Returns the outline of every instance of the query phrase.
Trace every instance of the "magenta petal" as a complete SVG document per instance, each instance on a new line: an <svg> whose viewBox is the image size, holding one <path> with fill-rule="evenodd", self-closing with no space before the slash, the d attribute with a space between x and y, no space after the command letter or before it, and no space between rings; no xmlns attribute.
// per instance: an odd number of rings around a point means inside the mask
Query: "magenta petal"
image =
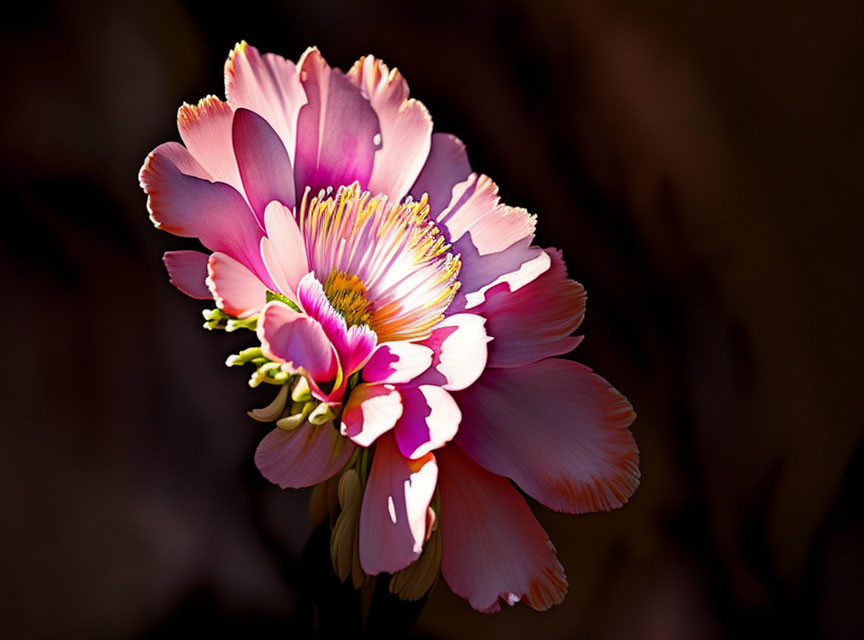
<svg viewBox="0 0 864 640"><path fill-rule="evenodd" d="M488 369L476 383L455 396L463 413L463 427L454 440L472 459L491 472L511 478L528 494L555 510L573 513L584 513L621 507L637 488L639 476L637 447L628 428L635 416L628 401L602 378L583 365L560 359L547 359L526 366L502 369Z"/></svg>
<svg viewBox="0 0 864 640"><path fill-rule="evenodd" d="M297 288L298 298L304 311L319 322L338 353L345 377L350 376L366 362L377 344L377 335L366 325L348 327L343 317L332 306L326 296L322 286L312 272L302 278Z"/></svg>
<svg viewBox="0 0 864 640"><path fill-rule="evenodd" d="M472 173L463 142L451 134L439 133L434 133L431 138L431 148L426 163L410 191L415 200L419 200L425 192L428 196L428 200L430 208L430 216L434 218L450 203L454 187L458 184L467 180Z"/></svg>
<svg viewBox="0 0 864 640"><path fill-rule="evenodd" d="M269 203L275 200L288 207L295 206L295 197L292 166L284 145L275 131L262 117L247 109L241 108L235 111L232 130L234 149L244 189L250 204L263 227L265 209Z"/></svg>
<svg viewBox="0 0 864 640"><path fill-rule="evenodd" d="M277 202L270 202L265 211L265 227L268 239L262 246L262 256L268 269L281 292L294 299L300 281L309 271L304 238L290 209Z"/></svg>
<svg viewBox="0 0 864 640"><path fill-rule="evenodd" d="M306 102L306 96L299 79L299 74L294 63L274 54L260 55L255 47L240 43L232 51L225 65L226 95L229 103L235 108L244 107L263 117L277 133L284 144L290 160L294 160L298 112Z"/></svg>
<svg viewBox="0 0 864 640"><path fill-rule="evenodd" d="M195 105L184 104L178 112L178 127L181 138L189 151L214 180L228 184L242 192L242 185L234 153L231 133L233 114L231 107L214 96L208 96Z"/></svg>
<svg viewBox="0 0 864 640"><path fill-rule="evenodd" d="M487 292L485 302L472 310L487 318L486 330L493 339L490 343L488 367L509 367L525 365L549 357L567 353L580 342L580 338L570 337L581 323L585 310L585 290L580 284L567 278L567 272L559 250L546 250L552 261L550 269L515 292L511 292L507 284L498 285Z"/></svg>
<svg viewBox="0 0 864 640"><path fill-rule="evenodd" d="M439 489L440 493L442 548L441 570L444 578L454 593L468 600L477 611L491 612L500 610L499 598L510 605L521 600L536 610L544 610L563 601L567 588L566 577L547 534L536 520L526 502L510 482L479 467L455 447L449 446L437 452L440 469Z"/></svg>
<svg viewBox="0 0 864 640"><path fill-rule="evenodd" d="M287 431L277 428L271 431L260 443L255 453L255 462L264 477L283 488L299 488L311 486L324 481L331 477L343 468L350 458L355 448L353 444L340 436L331 421L319 426L306 423L291 431Z"/></svg>
<svg viewBox="0 0 864 640"><path fill-rule="evenodd" d="M363 188L367 187L372 170L375 151L374 137L380 133L377 117L369 102L355 85L339 69L331 69L316 48L305 52L299 64L301 80L309 102L299 112L296 157L294 161L297 193L302 194L307 185L315 195L319 189L330 187L336 188L358 181Z"/></svg>
<svg viewBox="0 0 864 640"><path fill-rule="evenodd" d="M344 356L339 356L346 376L352 375L363 367L374 350L377 344L377 336L371 328L365 325L356 325L350 327L346 334L346 351Z"/></svg>
<svg viewBox="0 0 864 640"><path fill-rule="evenodd" d="M256 314L267 303L266 296L267 288L257 276L239 262L227 255L216 251L209 258L207 269L208 273L207 284L218 307L230 315L237 317L248 317Z"/></svg>
<svg viewBox="0 0 864 640"><path fill-rule="evenodd" d="M345 406L341 417L342 423L341 432L358 445L368 447L383 434L392 429L402 414L403 409L400 394L392 385L373 385L361 383L353 389Z"/></svg>
<svg viewBox="0 0 864 640"><path fill-rule="evenodd" d="M273 360L286 363L294 370L304 370L317 382L329 381L336 376L338 365L334 349L318 322L306 315L298 313L281 302L273 301L266 305L259 316L257 333L265 355Z"/></svg>
<svg viewBox="0 0 864 640"><path fill-rule="evenodd" d="M393 430L401 453L408 458L419 458L431 451L441 447L456 435L461 419L461 413L457 404L450 394L441 387L424 385L414 388L400 388L403 408L402 415Z"/></svg>
<svg viewBox="0 0 864 640"><path fill-rule="evenodd" d="M168 271L171 283L181 291L192 298L201 299L212 299L212 295L205 282L208 274L207 269L208 255L201 252L189 250L167 251L163 257L163 261Z"/></svg>
<svg viewBox="0 0 864 640"><path fill-rule="evenodd" d="M260 256L259 245L263 233L250 209L240 194L227 184L216 183L183 174L178 168L164 153L160 147L150 154L140 172L141 186L148 195L148 206L153 222L158 228L183 237L197 237L208 250L224 252L239 261L259 275L267 274Z"/></svg>
<svg viewBox="0 0 864 640"><path fill-rule="evenodd" d="M359 546L361 566L367 574L374 575L383 572L394 573L417 559L421 553L426 533L427 510L435 490L438 472L434 456L430 453L418 460L409 460L400 454L391 436L383 436L376 446L371 470L364 494L359 527Z"/></svg>
<svg viewBox="0 0 864 640"><path fill-rule="evenodd" d="M428 347L419 344L406 342L391 342L379 345L363 369L363 379L368 382L387 383L393 384L409 382L428 369L433 360L433 351Z"/></svg>
<svg viewBox="0 0 864 640"><path fill-rule="evenodd" d="M380 145L375 153L372 173L369 179L368 189L374 194L384 193L393 201L400 201L417 178L429 154L432 130L432 119L423 104L409 97L408 83L396 69L391 72L384 63L370 55L357 61L347 75L358 84L371 103L380 123Z"/></svg>
<svg viewBox="0 0 864 640"><path fill-rule="evenodd" d="M488 337L484 328L485 318L475 314L464 313L448 316L437 325L428 338L420 343L432 349L434 356L432 367L420 376L412 380L412 384L434 384L452 391L464 389L473 383L482 373L486 366Z"/></svg>

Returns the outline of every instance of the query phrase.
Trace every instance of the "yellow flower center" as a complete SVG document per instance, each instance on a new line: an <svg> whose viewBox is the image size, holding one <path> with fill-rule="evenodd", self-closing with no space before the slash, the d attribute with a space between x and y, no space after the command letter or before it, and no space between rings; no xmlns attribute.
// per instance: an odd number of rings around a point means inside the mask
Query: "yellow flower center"
<svg viewBox="0 0 864 640"><path fill-rule="evenodd" d="M368 310L370 304L367 295L367 289L364 283L355 275L349 275L342 271L333 270L322 285L328 299L333 306L344 318L348 326L361 325L368 325L370 317Z"/></svg>

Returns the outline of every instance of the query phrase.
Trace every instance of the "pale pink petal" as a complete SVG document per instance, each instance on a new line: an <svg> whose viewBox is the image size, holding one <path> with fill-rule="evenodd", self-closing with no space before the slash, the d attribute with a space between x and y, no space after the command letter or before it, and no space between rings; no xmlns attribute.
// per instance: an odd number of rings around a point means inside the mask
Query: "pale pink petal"
<svg viewBox="0 0 864 640"><path fill-rule="evenodd" d="M431 366L433 358L433 351L428 347L419 344L406 342L392 342L379 345L363 369L363 379L368 382L385 383L395 384L408 382L418 376Z"/></svg>
<svg viewBox="0 0 864 640"><path fill-rule="evenodd" d="M580 342L580 338L570 337L582 322L585 309L585 291L581 284L567 278L566 269L559 250L547 249L552 265L550 269L513 293L505 282L487 290L485 302L472 310L487 318L486 330L493 339L488 346L489 352L488 367L509 367L525 365L549 357L568 353Z"/></svg>
<svg viewBox="0 0 864 640"><path fill-rule="evenodd" d="M391 72L384 63L370 55L357 61L348 73L348 77L358 85L369 100L378 117L380 125L380 138L368 187L373 194L383 193L388 195L392 201L400 201L417 178L429 154L432 130L432 119L423 104L409 97L408 85L403 76L394 68Z"/></svg>
<svg viewBox="0 0 864 640"><path fill-rule="evenodd" d="M499 206L500 199L497 186L488 176L472 174L469 178L453 187L451 200L447 207L438 215L437 222L439 226L445 233L450 242L454 242L463 237L472 226Z"/></svg>
<svg viewBox="0 0 864 640"><path fill-rule="evenodd" d="M394 432L400 451L404 456L415 459L441 447L456 435L461 419L461 413L457 404L450 394L441 387L428 385L422 385L415 388L400 388L403 408L402 414L394 428Z"/></svg>
<svg viewBox="0 0 864 640"><path fill-rule="evenodd" d="M454 187L468 179L471 173L471 169L465 150L464 143L453 135L442 133L434 133L431 138L431 148L425 164L421 172L410 191L415 200L419 200L425 192L428 196L428 200L430 208L430 214L434 219L450 203Z"/></svg>
<svg viewBox="0 0 864 640"><path fill-rule="evenodd" d="M454 593L468 600L477 611L491 612L500 610L499 599L511 605L521 600L536 610L544 610L563 601L567 588L566 576L555 555L554 547L522 497L509 481L486 471L473 462L456 447L449 446L438 451L442 546L441 570L444 578Z"/></svg>
<svg viewBox="0 0 864 640"><path fill-rule="evenodd" d="M277 285L283 293L293 298L300 281L309 271L304 238L290 209L277 202L271 202L267 207L264 220L268 238L265 249L262 244L262 256Z"/></svg>
<svg viewBox="0 0 864 640"><path fill-rule="evenodd" d="M249 207L237 191L228 185L209 181L183 174L165 154L163 147L158 148L147 157L139 176L141 186L148 195L148 209L155 227L183 237L197 237L208 250L224 252L238 260L257 274L269 279L260 256L259 245L263 233Z"/></svg>
<svg viewBox="0 0 864 640"><path fill-rule="evenodd" d="M361 383L353 389L345 406L341 417L342 423L341 432L358 445L368 447L384 433L392 429L402 414L402 404L399 392L391 385L373 385Z"/></svg>
<svg viewBox="0 0 864 640"><path fill-rule="evenodd" d="M256 275L240 263L226 254L219 252L214 252L209 258L207 269L208 274L207 285L218 307L231 316L240 317L248 317L257 314L267 302L266 298L267 288Z"/></svg>
<svg viewBox="0 0 864 640"><path fill-rule="evenodd" d="M242 193L242 183L235 158L232 137L232 129L233 111L231 107L214 96L208 96L195 105L184 104L178 111L178 127L181 138L192 155L211 176L214 181L223 182L230 185Z"/></svg>
<svg viewBox="0 0 864 640"><path fill-rule="evenodd" d="M274 54L260 55L256 48L248 45L244 42L237 45L229 56L225 66L226 97L234 108L245 107L263 117L275 130L284 144L293 165L294 162L298 112L306 102L306 96L299 79L299 74L294 63Z"/></svg>
<svg viewBox="0 0 864 640"><path fill-rule="evenodd" d="M333 308L326 296L322 286L312 272L302 278L297 288L298 299L304 311L319 322L338 353L345 377L350 376L366 362L377 344L377 335L366 325L348 327L342 315Z"/></svg>
<svg viewBox="0 0 864 640"><path fill-rule="evenodd" d="M260 443L255 453L255 462L264 477L283 488L300 488L314 485L330 478L346 465L355 448L353 444L338 434L331 421L319 426L312 425L308 422L289 432L279 428L271 431Z"/></svg>
<svg viewBox="0 0 864 640"><path fill-rule="evenodd" d="M291 208L295 203L295 197L292 166L286 150L277 133L262 117L244 108L238 108L234 115L232 133L235 153L243 186L248 200L259 221L263 227L265 209L269 203L275 200Z"/></svg>
<svg viewBox="0 0 864 640"><path fill-rule="evenodd" d="M296 290L290 286L284 272L282 265L283 260L279 253L275 249L272 242L267 236L263 236L260 240L260 254L268 274L275 286L272 290L280 293L284 295L293 302L297 302Z"/></svg>
<svg viewBox="0 0 864 640"><path fill-rule="evenodd" d="M163 261L168 271L171 283L181 291L192 298L201 299L211 299L212 295L205 283L208 274L207 269L208 255L201 252L189 250L167 251L163 257Z"/></svg>
<svg viewBox="0 0 864 640"><path fill-rule="evenodd" d="M628 401L605 380L583 365L560 359L549 359L512 369L488 369L476 383L455 396L463 413L463 422L455 441L472 459L491 472L511 478L528 494L555 510L573 513L584 513L621 507L637 488L639 476L637 447L628 428L635 416Z"/></svg>
<svg viewBox="0 0 864 640"><path fill-rule="evenodd" d="M304 369L316 381L320 382L332 380L336 375L338 367L335 351L318 322L306 315L296 312L281 302L273 301L266 305L259 316L257 332L264 354L272 360L287 363L294 370Z"/></svg>
<svg viewBox="0 0 864 640"><path fill-rule="evenodd" d="M433 330L429 338L425 339L421 344L432 349L434 355L432 365L425 373L412 380L412 384L434 384L448 390L462 390L472 384L481 374L486 366L488 337L484 327L485 318L476 314L463 313L449 316L442 320Z"/></svg>
<svg viewBox="0 0 864 640"><path fill-rule="evenodd" d="M471 237L471 242L476 246L480 257L503 251L512 245L526 238L533 238L536 225L536 217L530 214L524 209L503 205L499 205L486 215L482 217L469 227L467 232Z"/></svg>
<svg viewBox="0 0 864 640"><path fill-rule="evenodd" d="M361 566L367 574L374 575L383 572L394 573L419 558L426 535L427 511L435 490L438 472L434 456L430 454L416 460L407 459L400 454L391 435L380 438L376 447L371 470L364 494L359 527L359 546Z"/></svg>
<svg viewBox="0 0 864 640"><path fill-rule="evenodd" d="M302 194L308 185L314 194L328 187L336 188L358 181L363 188L367 187L372 170L375 151L374 137L380 133L377 116L358 88L339 69L331 69L316 48L306 50L299 63L300 77L309 102L301 108L298 120L297 149L294 163L297 193Z"/></svg>
<svg viewBox="0 0 864 640"><path fill-rule="evenodd" d="M447 311L450 314L472 309L484 301L487 291L500 284L506 283L511 291L515 291L532 281L548 270L551 264L550 257L539 247L530 245L531 240L527 237L501 252L480 256L469 234L463 237L453 245L452 251L460 254L462 262L459 278L462 285Z"/></svg>
<svg viewBox="0 0 864 640"><path fill-rule="evenodd" d="M487 177L473 175L467 180L454 187L450 204L437 218L452 246L451 251L461 257L462 267L458 276L462 285L447 313L451 314L471 308L483 302L487 290L505 281L514 291L531 281L549 268L550 260L540 247L531 246L534 234L535 219L524 210L500 205L497 185Z"/></svg>

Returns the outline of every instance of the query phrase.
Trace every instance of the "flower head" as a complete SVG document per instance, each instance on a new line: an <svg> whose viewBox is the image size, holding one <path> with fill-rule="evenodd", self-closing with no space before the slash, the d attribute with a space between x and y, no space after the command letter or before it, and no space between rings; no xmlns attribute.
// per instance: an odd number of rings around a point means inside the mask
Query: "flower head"
<svg viewBox="0 0 864 640"><path fill-rule="evenodd" d="M550 541L513 484L559 512L580 513L621 507L638 485L638 452L628 428L635 415L626 399L587 367L559 358L580 343L573 335L584 314L585 290L568 276L559 251L533 246L535 219L524 210L502 204L491 179L472 173L461 141L450 135L432 132L432 121L422 104L410 98L403 76L369 55L345 73L329 67L316 48L308 49L296 64L271 54L263 56L244 42L231 51L225 70L227 102L211 96L178 112L181 143L165 143L150 153L139 175L154 225L176 235L197 238L210 253L182 249L164 255L172 283L189 296L214 300L217 308L205 313L208 328L254 329L259 344L229 358L228 365L253 365L252 386L267 383L281 387L272 404L249 415L276 425L259 446L254 459L265 477L284 488L317 485L310 510L333 525L331 552L337 573L359 585L367 574L394 573L390 588L404 597L417 598L431 586L439 569L452 589L481 611L498 610L500 600L544 609L562 600L567 583Z"/></svg>

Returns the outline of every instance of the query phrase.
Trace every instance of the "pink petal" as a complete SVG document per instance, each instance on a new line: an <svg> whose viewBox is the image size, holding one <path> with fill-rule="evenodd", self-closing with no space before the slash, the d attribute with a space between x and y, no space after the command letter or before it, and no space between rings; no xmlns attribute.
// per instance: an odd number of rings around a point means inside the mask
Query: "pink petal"
<svg viewBox="0 0 864 640"><path fill-rule="evenodd" d="M358 445L368 447L384 433L392 429L400 417L403 409L399 392L391 385L373 385L361 383L352 390L341 417L342 423L341 432Z"/></svg>
<svg viewBox="0 0 864 640"><path fill-rule="evenodd" d="M346 378L363 366L375 348L378 336L366 325L348 327L342 315L333 308L326 296L322 286L312 272L302 278L297 288L298 298L304 311L319 322L338 353Z"/></svg>
<svg viewBox="0 0 864 640"><path fill-rule="evenodd" d="M439 484L441 512L442 555L441 566L442 575L454 593L469 600L472 607L483 612L500 611L499 598L511 605L521 600L536 610L544 610L563 601L567 588L566 576L555 555L554 547L522 497L509 481L484 470L453 446L442 448L437 454L441 472Z"/></svg>
<svg viewBox="0 0 864 640"><path fill-rule="evenodd" d="M377 344L377 336L371 328L365 325L356 325L349 328L346 335L346 354L339 358L346 376L352 375L363 367L373 352Z"/></svg>
<svg viewBox="0 0 864 640"><path fill-rule="evenodd" d="M463 313L449 316L442 320L422 344L432 349L434 356L431 368L420 376L413 380L411 384L433 384L452 391L464 389L476 381L486 366L488 337L484 328L485 318L475 314Z"/></svg>
<svg viewBox="0 0 864 640"><path fill-rule="evenodd" d="M262 256L269 271L281 292L294 299L299 282L309 271L304 238L290 209L277 202L272 202L266 207L264 219L268 240L262 244Z"/></svg>
<svg viewBox="0 0 864 640"><path fill-rule="evenodd" d="M208 255L201 252L188 250L166 252L163 257L163 261L168 271L171 283L181 291L192 298L201 299L212 299L212 295L205 283L208 274L207 269Z"/></svg>
<svg viewBox="0 0 864 640"><path fill-rule="evenodd" d="M338 365L335 351L318 322L306 315L298 313L281 302L273 301L266 305L259 316L257 333L265 355L272 360L288 363L294 370L304 369L316 382L330 381L336 376Z"/></svg>
<svg viewBox="0 0 864 640"><path fill-rule="evenodd" d="M278 134L287 151L290 161L294 162L298 112L306 102L306 96L299 79L299 75L294 63L274 54L260 55L255 47L242 43L236 46L229 56L225 66L226 95L229 103L235 108L244 107L263 117Z"/></svg>
<svg viewBox="0 0 864 640"><path fill-rule="evenodd" d="M463 425L454 441L476 462L491 472L511 478L528 494L555 510L573 513L584 513L621 507L637 488L639 475L637 447L628 428L635 416L628 401L605 380L583 365L560 359L549 359L520 367L488 370L475 384L456 397L463 414Z"/></svg>
<svg viewBox="0 0 864 640"><path fill-rule="evenodd" d="M400 454L391 435L380 438L374 453L373 463L364 494L359 527L359 546L361 567L368 574L373 575L383 572L394 573L419 558L425 538L427 511L436 486L438 471L434 456L430 453L418 460L409 460Z"/></svg>
<svg viewBox="0 0 864 640"><path fill-rule="evenodd" d="M400 451L404 456L415 459L441 447L456 435L461 419L461 413L457 404L450 394L441 387L428 385L422 385L415 388L401 388L400 393L402 400L403 412L394 428L394 432Z"/></svg>
<svg viewBox="0 0 864 640"><path fill-rule="evenodd" d="M300 77L309 102L299 112L295 172L297 193L302 194L307 185L315 195L320 189L330 187L336 188L359 180L361 187L367 187L372 170L375 148L373 140L379 132L378 119L370 104L355 85L339 69L331 69L317 49L306 50L299 63Z"/></svg>
<svg viewBox="0 0 864 640"><path fill-rule="evenodd" d="M212 182L213 178L200 164L183 145L173 141L164 143L156 148L153 153L157 153L176 166L180 172L186 175L204 179Z"/></svg>
<svg viewBox="0 0 864 640"><path fill-rule="evenodd" d="M455 186L452 191L452 197L448 206L437 218L438 225L444 230L450 242L455 242L464 236L472 226L499 206L500 199L497 186L489 177L472 174L466 181Z"/></svg>
<svg viewBox="0 0 864 640"><path fill-rule="evenodd" d="M235 111L232 130L234 150L247 199L263 227L265 209L270 202L276 200L289 207L294 207L295 197L292 166L284 145L275 131L262 117L247 109L241 108Z"/></svg>
<svg viewBox="0 0 864 640"><path fill-rule="evenodd" d="M380 125L380 145L374 156L374 163L368 187L373 194L386 193L392 201L401 201L417 178L429 154L432 130L432 119L422 103L409 98L408 84L395 68L391 72L384 63L370 55L357 61L349 72L348 77L358 85L369 100L378 117Z"/></svg>
<svg viewBox="0 0 864 640"><path fill-rule="evenodd" d="M493 339L489 345L488 367L511 367L524 365L549 357L568 353L580 342L580 338L568 337L580 326L585 310L585 291L581 284L567 278L567 272L559 250L547 249L547 253L552 260L550 269L515 292L511 292L508 285L503 283L487 291L485 302L472 310L487 318L486 330Z"/></svg>
<svg viewBox="0 0 864 640"><path fill-rule="evenodd" d="M451 134L439 133L434 133L431 138L431 148L426 163L410 191L415 200L419 200L424 193L428 194L428 200L430 208L430 215L434 218L450 203L454 187L467 179L472 173L463 142Z"/></svg>
<svg viewBox="0 0 864 640"><path fill-rule="evenodd" d="M183 174L166 154L163 145L149 155L142 168L139 176L142 188L148 195L148 206L153 222L158 228L183 237L197 237L208 250L224 252L239 261L259 275L267 274L260 256L259 245L263 233L247 204L236 190L226 184L216 183Z"/></svg>
<svg viewBox="0 0 864 640"><path fill-rule="evenodd" d="M480 256L501 252L516 243L526 238L533 239L537 219L522 208L517 208L504 205L497 205L494 209L471 225L467 231L471 236L471 241L476 247Z"/></svg>
<svg viewBox="0 0 864 640"><path fill-rule="evenodd" d="M395 384L408 382L427 370L432 363L433 357L433 351L428 347L419 344L406 342L391 342L379 345L369 360L363 368L363 379L368 382L385 383Z"/></svg>
<svg viewBox="0 0 864 640"><path fill-rule="evenodd" d="M233 111L231 107L214 96L208 96L195 105L184 104L178 111L178 127L181 138L192 155L211 176L213 180L228 184L242 193L243 188L235 158L232 137L232 129Z"/></svg>
<svg viewBox="0 0 864 640"><path fill-rule="evenodd" d="M248 317L257 314L267 302L266 297L267 288L256 275L240 263L226 254L219 252L215 252L209 258L207 269L208 275L207 284L218 307L230 315L237 317Z"/></svg>
<svg viewBox="0 0 864 640"><path fill-rule="evenodd" d="M531 246L534 234L534 218L524 210L500 205L497 185L487 177L472 175L469 179L454 188L450 204L437 218L452 246L451 252L461 255L462 267L458 276L462 285L448 311L450 314L471 308L483 302L487 289L506 281L514 291L547 270L550 264L549 257L538 247Z"/></svg>
<svg viewBox="0 0 864 640"><path fill-rule="evenodd" d="M312 425L308 422L289 432L279 428L271 431L260 443L255 453L255 462L264 477L283 488L299 488L311 486L324 481L331 477L343 468L350 458L355 448L352 443L339 435L331 421L319 426Z"/></svg>
<svg viewBox="0 0 864 640"><path fill-rule="evenodd" d="M504 251L481 256L473 243L470 234L464 236L454 244L451 251L461 254L462 266L459 275L461 286L447 312L449 314L471 309L484 302L487 291L505 282L511 291L515 291L532 281L548 270L551 264L550 257L539 247L529 245L531 240L527 238L512 245Z"/></svg>

